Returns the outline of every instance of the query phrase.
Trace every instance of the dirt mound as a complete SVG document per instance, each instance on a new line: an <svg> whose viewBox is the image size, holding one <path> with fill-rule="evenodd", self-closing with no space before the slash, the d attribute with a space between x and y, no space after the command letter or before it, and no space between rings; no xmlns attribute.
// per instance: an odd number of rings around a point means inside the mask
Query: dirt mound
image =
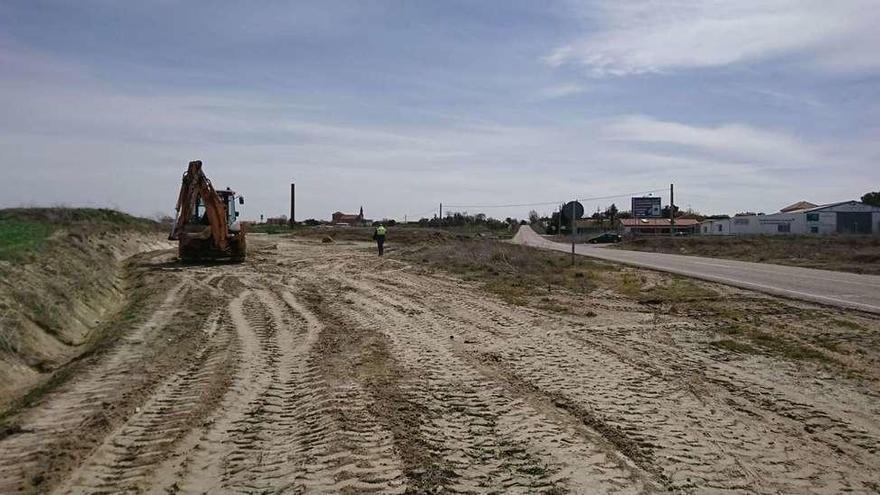
<svg viewBox="0 0 880 495"><path fill-rule="evenodd" d="M59 366L89 349L94 337L94 331L108 315L118 309L123 300L123 290L126 284L124 265L125 259L139 252L170 247L162 238L159 224L111 210L48 208L0 210L0 408L29 388L38 383Z"/></svg>

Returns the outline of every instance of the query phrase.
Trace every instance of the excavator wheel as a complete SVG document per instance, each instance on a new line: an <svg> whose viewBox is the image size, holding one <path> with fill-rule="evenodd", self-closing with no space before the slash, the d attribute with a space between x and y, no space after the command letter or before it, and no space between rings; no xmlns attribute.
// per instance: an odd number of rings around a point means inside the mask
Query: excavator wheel
<svg viewBox="0 0 880 495"><path fill-rule="evenodd" d="M233 241L231 246L232 260L238 262L244 262L246 258L246 236L242 233Z"/></svg>
<svg viewBox="0 0 880 495"><path fill-rule="evenodd" d="M178 256L181 261L188 262L192 262L197 261L201 259L198 249L191 246L186 246L180 245L178 249Z"/></svg>

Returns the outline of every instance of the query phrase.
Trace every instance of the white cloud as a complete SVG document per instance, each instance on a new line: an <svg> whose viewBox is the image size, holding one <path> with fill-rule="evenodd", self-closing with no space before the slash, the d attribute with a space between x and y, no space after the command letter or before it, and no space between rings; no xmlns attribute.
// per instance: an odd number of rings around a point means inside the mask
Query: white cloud
<svg viewBox="0 0 880 495"><path fill-rule="evenodd" d="M717 159L721 158L761 164L770 164L777 168L802 168L819 164L823 159L812 146L786 133L758 128L741 124L725 124L717 126L696 126L658 120L647 116L635 115L614 119L604 126L601 134L605 140L640 143L674 145L691 152L698 151L711 156Z"/></svg>
<svg viewBox="0 0 880 495"><path fill-rule="evenodd" d="M683 0L666 2L602 0L598 2L580 2L572 5L593 32L558 48L544 59L550 66L583 65L592 76L620 76L692 68L714 67L791 56L802 60L815 69L838 71L880 70L880 58L875 53L880 41L880 8L875 0Z"/></svg>
<svg viewBox="0 0 880 495"><path fill-rule="evenodd" d="M538 100L547 100L563 98L586 92L588 89L587 85L572 83L563 84L547 87L540 91Z"/></svg>
<svg viewBox="0 0 880 495"><path fill-rule="evenodd" d="M311 107L288 97L247 92L155 88L135 93L91 77L84 68L32 52L0 52L0 61L7 61L10 71L0 71L0 168L0 205L65 202L72 204L113 205L138 213L168 212L173 206L179 177L188 159L202 159L217 184L234 186L248 197L245 214L252 218L286 212L288 180L297 180L300 217L326 218L332 210L354 210L362 204L372 217L422 213L441 201L447 204L520 203L648 190L675 182L686 202L704 211L769 210L802 198L824 201L852 198L867 181L880 179L873 167L880 150L870 134L844 143L830 138L814 144L785 132L734 123L703 126L634 115L605 120L562 121L517 119L430 119L402 124L368 121L342 107L328 119L321 97L310 97ZM524 216L529 208L485 210L497 216ZM807 167L811 174L791 173L792 168Z"/></svg>

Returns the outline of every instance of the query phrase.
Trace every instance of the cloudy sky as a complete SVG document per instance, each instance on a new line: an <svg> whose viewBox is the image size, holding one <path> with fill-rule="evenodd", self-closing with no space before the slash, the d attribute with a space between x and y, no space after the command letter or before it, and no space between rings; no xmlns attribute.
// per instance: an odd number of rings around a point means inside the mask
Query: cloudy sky
<svg viewBox="0 0 880 495"><path fill-rule="evenodd" d="M0 10L0 206L56 204L110 206L145 215L172 212L181 175L190 159L201 159L216 186L232 186L246 194L246 218L286 213L290 181L298 183L298 218L328 218L332 210L355 211L362 204L371 218L431 215L439 203L498 216L525 216L531 207L481 208L468 205L522 204L617 195L676 186L676 204L705 212L772 211L803 198L817 203L851 199L880 188L880 7L876 0L594 1L382 1L246 2L162 0L140 2L4 0ZM585 201L588 211L613 202L628 207L626 197Z"/></svg>

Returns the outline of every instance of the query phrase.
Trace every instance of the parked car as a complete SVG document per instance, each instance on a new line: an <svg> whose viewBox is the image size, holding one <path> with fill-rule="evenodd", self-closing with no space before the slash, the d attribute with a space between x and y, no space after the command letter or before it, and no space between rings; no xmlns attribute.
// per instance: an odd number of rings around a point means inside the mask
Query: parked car
<svg viewBox="0 0 880 495"><path fill-rule="evenodd" d="M588 240L588 243L594 244L605 243L616 243L621 241L622 239L621 235L616 233L611 232L607 232L592 238Z"/></svg>

